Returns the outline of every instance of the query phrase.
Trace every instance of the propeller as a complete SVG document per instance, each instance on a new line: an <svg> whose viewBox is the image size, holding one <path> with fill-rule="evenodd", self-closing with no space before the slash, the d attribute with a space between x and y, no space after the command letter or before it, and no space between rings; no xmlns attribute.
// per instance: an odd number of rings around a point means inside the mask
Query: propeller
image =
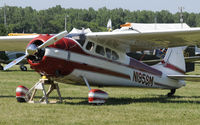
<svg viewBox="0 0 200 125"><path fill-rule="evenodd" d="M30 44L26 49L26 53L25 55L18 58L14 60L4 67L4 70L6 70L10 68L20 62L25 58L30 55L34 55L37 51L38 53L38 50L46 47L56 42L61 39L65 36L66 36L68 32L66 31L64 31L52 37L45 42L39 46L38 47L34 44Z"/></svg>

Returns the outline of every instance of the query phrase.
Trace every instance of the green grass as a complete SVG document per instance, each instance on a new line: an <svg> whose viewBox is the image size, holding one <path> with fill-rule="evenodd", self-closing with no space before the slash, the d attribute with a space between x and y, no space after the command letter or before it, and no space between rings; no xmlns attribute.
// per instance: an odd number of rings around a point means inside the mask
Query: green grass
<svg viewBox="0 0 200 125"><path fill-rule="evenodd" d="M167 98L165 95L170 91L166 90L152 89L130 88L100 88L108 93L110 98L107 100L106 104L98 106L94 105L89 105L87 102L88 88L85 86L77 86L65 84L59 84L61 93L64 99L64 103L60 104L36 104L20 103L16 102L15 95L15 90L18 85L24 85L29 88L30 88L37 82L40 77L38 74L33 71L22 72L18 70L18 66L13 68L12 67L13 71L0 72L0 124L5 125L25 125L30 124L39 125L43 124L50 125L92 125L96 124L103 125L145 125L178 125L176 124L193 125L200 123L199 115L200 117L200 83L196 82L188 82L187 86L177 90L175 97L171 98ZM55 91L51 97L57 97ZM198 72L194 72L190 74L198 74ZM197 67L198 71L200 67Z"/></svg>

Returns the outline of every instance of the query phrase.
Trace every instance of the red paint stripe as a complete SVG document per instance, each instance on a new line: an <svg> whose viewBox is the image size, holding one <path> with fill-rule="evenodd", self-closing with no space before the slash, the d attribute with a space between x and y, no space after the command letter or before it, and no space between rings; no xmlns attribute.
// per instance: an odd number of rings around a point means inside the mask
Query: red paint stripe
<svg viewBox="0 0 200 125"><path fill-rule="evenodd" d="M133 58L130 58L130 63L128 67L133 68L140 71L152 74L158 76L162 76L162 72L154 68L153 68L146 64L142 63L137 60Z"/></svg>
<svg viewBox="0 0 200 125"><path fill-rule="evenodd" d="M80 54L92 57L106 61L117 64L123 66L131 68L142 71L148 73L158 76L162 76L162 72L149 66L146 64L142 63L139 61L133 58L130 58L130 60L129 65L125 64L115 61L108 59L104 57L101 57L94 55L83 53L78 53Z"/></svg>
<svg viewBox="0 0 200 125"><path fill-rule="evenodd" d="M105 101L107 99L97 98L89 97L88 100L90 102L100 100L98 101L103 101L101 100Z"/></svg>
<svg viewBox="0 0 200 125"><path fill-rule="evenodd" d="M106 69L101 68L85 64L74 62L69 62L73 64L71 65L74 65L75 69L86 70L87 71L94 72L98 73L105 74L113 76L118 77L129 79L130 79L130 76L125 74L120 73Z"/></svg>
<svg viewBox="0 0 200 125"><path fill-rule="evenodd" d="M93 89L88 92L90 93L98 93L107 94L107 93L101 90L97 89Z"/></svg>
<svg viewBox="0 0 200 125"><path fill-rule="evenodd" d="M25 93L20 92L16 92L16 97L21 96L25 96Z"/></svg>
<svg viewBox="0 0 200 125"><path fill-rule="evenodd" d="M164 66L168 68L183 74L185 74L185 71L171 64L167 63L166 63L163 59L162 64L164 64Z"/></svg>
<svg viewBox="0 0 200 125"><path fill-rule="evenodd" d="M20 88L23 88L27 90L29 89L21 85L17 86Z"/></svg>

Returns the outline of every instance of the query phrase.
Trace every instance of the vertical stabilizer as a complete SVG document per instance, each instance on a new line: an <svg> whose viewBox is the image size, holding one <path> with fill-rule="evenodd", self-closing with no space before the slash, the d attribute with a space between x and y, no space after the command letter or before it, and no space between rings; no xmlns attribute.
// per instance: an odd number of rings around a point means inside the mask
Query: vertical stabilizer
<svg viewBox="0 0 200 125"><path fill-rule="evenodd" d="M164 66L164 67L168 69L167 74L174 74L172 75L180 74L184 74L186 70L185 65L185 61L183 53L183 48L181 47L177 47L175 48L168 48L166 55L163 60L162 63Z"/></svg>

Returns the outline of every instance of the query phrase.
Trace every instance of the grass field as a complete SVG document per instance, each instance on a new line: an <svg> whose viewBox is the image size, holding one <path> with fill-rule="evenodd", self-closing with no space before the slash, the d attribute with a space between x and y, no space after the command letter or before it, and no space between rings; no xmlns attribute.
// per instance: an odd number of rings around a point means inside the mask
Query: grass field
<svg viewBox="0 0 200 125"><path fill-rule="evenodd" d="M188 82L187 86L177 90L175 97L171 98L167 98L165 95L170 91L166 90L150 89L130 88L100 88L108 93L110 98L109 98L105 105L96 106L94 105L89 105L87 102L88 88L85 86L76 86L64 84L59 84L61 93L64 99L64 103L60 104L37 104L17 103L15 97L15 90L18 85L24 85L30 89L38 80L40 78L38 74L33 71L22 72L18 70L18 66L11 69L13 71L0 72L0 124L5 125L25 125L29 124L40 125L100 125L144 125L175 125L179 124L190 125L196 125L200 123L200 83ZM56 97L56 93L53 93L51 97ZM197 69L200 71L200 67L198 65ZM198 74L198 72L194 72L191 74Z"/></svg>

